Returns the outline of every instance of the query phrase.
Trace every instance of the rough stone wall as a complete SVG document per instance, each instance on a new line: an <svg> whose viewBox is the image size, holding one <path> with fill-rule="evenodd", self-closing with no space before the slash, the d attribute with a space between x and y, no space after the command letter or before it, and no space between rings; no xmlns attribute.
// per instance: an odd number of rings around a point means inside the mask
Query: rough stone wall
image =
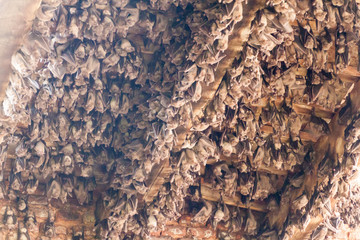
<svg viewBox="0 0 360 240"><path fill-rule="evenodd" d="M172 221L168 222L166 227L164 231L160 231L152 233L153 240L154 239L206 239L213 240L217 239L216 236L216 232L211 227L204 224L194 223L191 222L191 216L183 216L177 221Z"/></svg>

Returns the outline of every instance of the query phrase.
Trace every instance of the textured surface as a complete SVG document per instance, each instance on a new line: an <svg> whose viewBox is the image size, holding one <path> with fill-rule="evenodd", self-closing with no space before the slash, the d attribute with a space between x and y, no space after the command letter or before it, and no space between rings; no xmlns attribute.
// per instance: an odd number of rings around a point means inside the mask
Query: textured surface
<svg viewBox="0 0 360 240"><path fill-rule="evenodd" d="M3 105L5 117L1 118L0 165L0 197L5 205L0 210L2 232L8 239L51 238L90 239L96 237L102 239L184 239L188 238L231 239L307 239L341 238L341 229L355 229L358 222L357 201L358 187L351 187L358 171L360 151L360 88L358 68L359 60L360 4L353 0L311 1L296 0L250 1L236 0L210 1L186 0L173 1L111 0L43 0L28 34L24 34L12 57L12 69Z"/></svg>

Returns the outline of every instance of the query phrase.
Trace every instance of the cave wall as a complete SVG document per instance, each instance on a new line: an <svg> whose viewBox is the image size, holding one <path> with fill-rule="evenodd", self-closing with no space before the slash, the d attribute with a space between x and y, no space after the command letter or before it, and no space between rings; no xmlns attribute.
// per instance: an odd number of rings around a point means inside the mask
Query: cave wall
<svg viewBox="0 0 360 240"><path fill-rule="evenodd" d="M0 0L0 18L1 22L0 27L0 100L2 100L5 95L5 90L8 84L8 76L11 70L10 64L12 55L21 43L25 33L27 33L30 27L35 15L35 11L40 7L41 0L16 0L12 1L4 0Z"/></svg>

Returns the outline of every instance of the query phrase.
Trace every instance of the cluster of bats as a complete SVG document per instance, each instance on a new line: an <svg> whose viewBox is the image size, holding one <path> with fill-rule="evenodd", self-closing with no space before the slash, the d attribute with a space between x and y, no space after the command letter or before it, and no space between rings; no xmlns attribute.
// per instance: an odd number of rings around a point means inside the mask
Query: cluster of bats
<svg viewBox="0 0 360 240"><path fill-rule="evenodd" d="M192 215L192 221L210 225L214 228L221 223L228 230L219 232L219 239L233 239L239 231L247 238L266 239L291 239L298 229L305 230L313 216L321 214L325 220L309 237L323 240L327 235L336 234L343 221L354 226L358 220L347 218L346 214L354 203L349 200L334 210L329 209L329 198L346 198L351 193L350 180L355 175L359 150L358 112L360 106L356 100L357 83L349 95L350 85L338 76L358 54L351 50L358 44L360 7L356 0L274 0L266 1L222 0L180 0L176 1L150 0L43 0L28 34L11 60L13 70L1 110L6 117L2 118L0 197L16 202L19 209L7 208L2 215L4 224L10 229L17 229L14 239L30 239L28 232L36 226L36 217L26 204L28 196L37 193L40 186L45 186L48 203L57 198L63 203L74 197L80 205L95 205L97 236L102 239L145 239L153 232L166 229L166 221L177 220L185 212ZM143 203L142 198L149 190L148 179L155 165L169 161L171 173L152 202ZM223 197L240 196L244 205L258 199L268 206L266 214L224 204ZM304 116L295 109L295 104L308 104L334 113L330 122L315 113ZM218 202L204 200L201 193L201 178L222 195ZM249 36L232 60L231 44L240 27ZM54 237L55 216L50 216L41 232L44 239ZM274 169L291 172L280 186L278 176L257 169ZM301 140L300 131L309 131L318 137L316 144ZM200 112L193 109L195 105L213 95ZM224 62L230 62L223 76L216 76ZM256 3L259 9L252 17L246 11ZM24 222L17 221L15 212L22 212L26 216ZM177 136L186 129L186 141L180 141ZM218 85L212 95L208 89L218 81ZM83 233L74 233L74 239L84 238ZM250 18L249 26L241 25Z"/></svg>

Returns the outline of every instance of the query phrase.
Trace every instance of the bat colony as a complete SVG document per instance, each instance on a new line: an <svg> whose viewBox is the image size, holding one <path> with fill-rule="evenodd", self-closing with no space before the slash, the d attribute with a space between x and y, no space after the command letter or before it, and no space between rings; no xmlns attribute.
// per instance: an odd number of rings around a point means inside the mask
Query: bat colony
<svg viewBox="0 0 360 240"><path fill-rule="evenodd" d="M95 230L97 239L151 239L151 233L166 229L166 223L188 213L194 223L205 223L215 229L221 226L217 239L238 239L239 234L245 239L292 239L302 232L306 239L335 239L342 227L355 228L360 222L360 187L353 183L358 177L358 160L360 152L360 83L346 72L357 72L359 59L360 2L355 0L174 0L43 0L29 32L11 60L12 72L2 107L0 147L0 197L17 204L7 206L0 211L1 231L7 234L5 239L30 240L31 232L39 226L37 215L29 205L29 201L41 201L46 220L39 230L39 240L55 238L56 217L49 208L55 200L65 203L71 199L83 206L95 205ZM157 188L150 177L157 167L166 164L168 174ZM314 229L308 230L309 223L319 215L322 219ZM87 239L82 231L73 231L73 239Z"/></svg>

